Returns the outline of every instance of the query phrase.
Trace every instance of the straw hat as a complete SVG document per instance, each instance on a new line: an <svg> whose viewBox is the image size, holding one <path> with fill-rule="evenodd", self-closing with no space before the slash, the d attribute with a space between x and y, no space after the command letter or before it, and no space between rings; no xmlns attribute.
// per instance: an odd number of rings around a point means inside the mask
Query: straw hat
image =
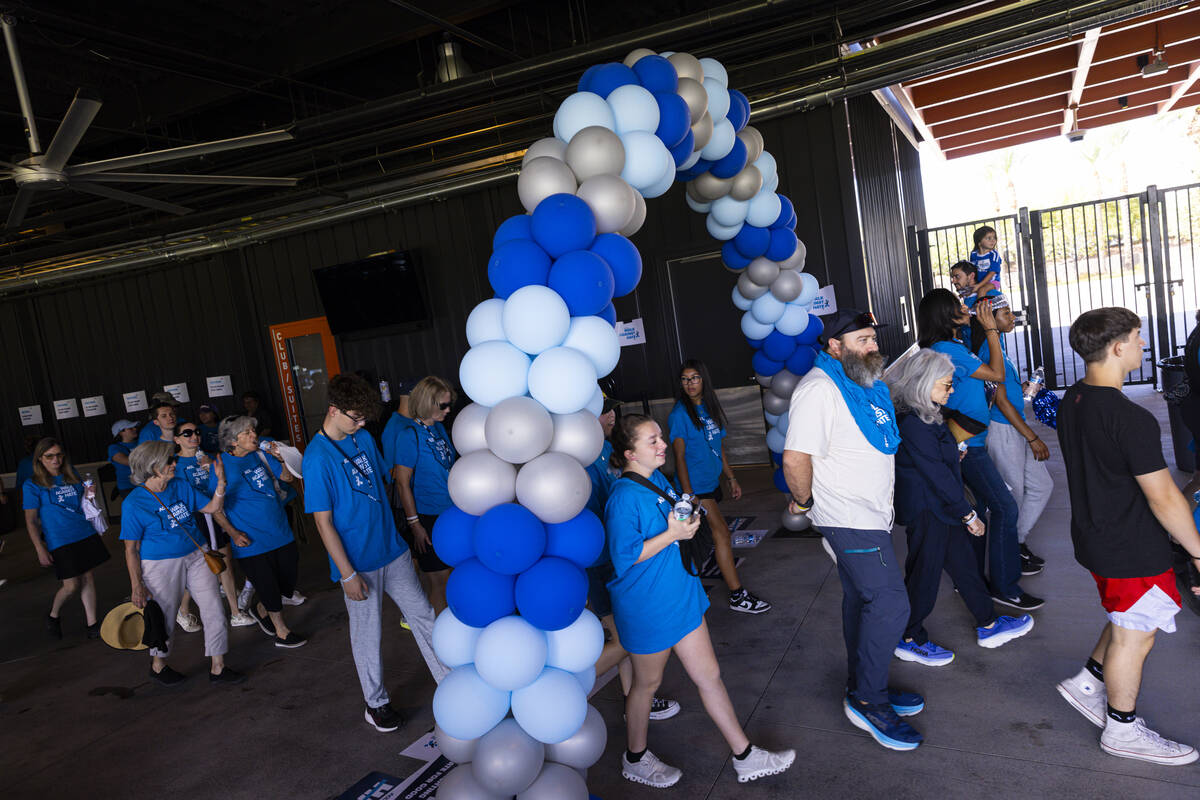
<svg viewBox="0 0 1200 800"><path fill-rule="evenodd" d="M142 644L145 622L142 610L137 608L132 602L126 602L112 609L101 623L100 635L103 641L113 648L139 650L147 649L146 645Z"/></svg>

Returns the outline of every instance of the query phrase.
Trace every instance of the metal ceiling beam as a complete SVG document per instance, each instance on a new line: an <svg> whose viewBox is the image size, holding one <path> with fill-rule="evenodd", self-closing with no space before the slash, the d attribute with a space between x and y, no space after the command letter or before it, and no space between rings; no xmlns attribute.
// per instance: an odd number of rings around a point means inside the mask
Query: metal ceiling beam
<svg viewBox="0 0 1200 800"><path fill-rule="evenodd" d="M1064 110L1060 132L1065 135L1071 130L1076 122L1072 110L1078 108L1088 79L1088 75L1100 36L1102 29L1098 27L1089 30L1085 33L1083 41L1079 45L1077 62L1073 77L1072 88L1067 100L1067 106Z"/></svg>
<svg viewBox="0 0 1200 800"><path fill-rule="evenodd" d="M390 4L431 22L443 30L477 46L511 61L520 61L522 57L510 50L492 42L414 4L403 0L387 0Z"/></svg>

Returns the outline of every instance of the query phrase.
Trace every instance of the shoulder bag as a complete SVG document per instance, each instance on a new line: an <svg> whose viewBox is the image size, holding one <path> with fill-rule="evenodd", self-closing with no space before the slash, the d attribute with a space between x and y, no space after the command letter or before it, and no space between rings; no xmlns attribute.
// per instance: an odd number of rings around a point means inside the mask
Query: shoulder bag
<svg viewBox="0 0 1200 800"><path fill-rule="evenodd" d="M714 547L712 531L706 516L706 511L697 503L694 507L695 512L700 514L700 523L695 535L691 539L678 541L680 553L685 571L694 576L700 576L703 565L713 551ZM622 476L648 489L664 499L668 504L668 514L673 513L673 508L676 501L651 481L636 473L627 470Z"/></svg>

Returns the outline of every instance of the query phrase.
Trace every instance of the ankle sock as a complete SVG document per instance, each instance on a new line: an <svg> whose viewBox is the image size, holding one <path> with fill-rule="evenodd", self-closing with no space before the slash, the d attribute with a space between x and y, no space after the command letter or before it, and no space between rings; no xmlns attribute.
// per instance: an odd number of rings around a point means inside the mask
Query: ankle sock
<svg viewBox="0 0 1200 800"><path fill-rule="evenodd" d="M1108 719L1121 723L1129 724L1134 722L1136 718L1136 710L1131 710L1127 712L1114 709L1111 705L1107 705L1107 715Z"/></svg>
<svg viewBox="0 0 1200 800"><path fill-rule="evenodd" d="M1103 666L1093 658L1089 658L1086 664L1087 671L1097 680L1101 682L1104 682L1103 670Z"/></svg>
<svg viewBox="0 0 1200 800"><path fill-rule="evenodd" d="M644 749L635 753L635 752L627 750L626 759L629 763L638 763L647 751L648 750Z"/></svg>
<svg viewBox="0 0 1200 800"><path fill-rule="evenodd" d="M744 751L739 754L734 754L734 758L739 761L743 760L749 756L752 749L752 745L748 744Z"/></svg>

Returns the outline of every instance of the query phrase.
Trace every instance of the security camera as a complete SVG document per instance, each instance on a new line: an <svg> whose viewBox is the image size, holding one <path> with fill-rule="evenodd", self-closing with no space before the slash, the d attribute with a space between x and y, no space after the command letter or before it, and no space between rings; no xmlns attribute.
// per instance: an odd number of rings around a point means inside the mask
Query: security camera
<svg viewBox="0 0 1200 800"><path fill-rule="evenodd" d="M1068 140L1074 143L1081 142L1084 138L1086 130L1077 128L1073 128L1065 134Z"/></svg>

